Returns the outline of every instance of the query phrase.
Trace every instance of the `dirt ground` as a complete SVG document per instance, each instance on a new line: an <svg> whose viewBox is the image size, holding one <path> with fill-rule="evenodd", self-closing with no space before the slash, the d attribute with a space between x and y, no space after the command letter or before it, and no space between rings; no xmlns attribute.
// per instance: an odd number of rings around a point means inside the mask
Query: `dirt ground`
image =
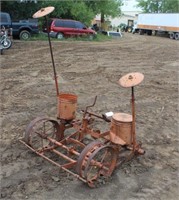
<svg viewBox="0 0 179 200"><path fill-rule="evenodd" d="M93 102L95 95L98 95L97 103L93 109L95 113L101 114L109 111L130 113L130 103L131 93L130 89L120 87L118 83L119 78L129 72L140 72L144 74L145 78L141 84L135 87L137 139L143 143L146 154L137 158L115 170L110 181L98 188L92 189L80 181L62 171L33 153L18 141L23 135L26 127L36 116L45 115L56 117L56 94L49 48L47 41L32 41L24 42L15 40L11 49L5 51L1 58L1 173L1 199L18 200L23 199L36 200L76 200L110 200L175 200L179 198L178 175L179 158L178 139L178 126L177 122L178 112L178 83L179 43L168 38L155 36L143 36L126 33L122 39L102 42L86 41L66 41L52 42L59 83L59 91L75 92L78 96L78 116L82 117L79 111ZM96 122L101 129L106 126L105 122Z"/></svg>

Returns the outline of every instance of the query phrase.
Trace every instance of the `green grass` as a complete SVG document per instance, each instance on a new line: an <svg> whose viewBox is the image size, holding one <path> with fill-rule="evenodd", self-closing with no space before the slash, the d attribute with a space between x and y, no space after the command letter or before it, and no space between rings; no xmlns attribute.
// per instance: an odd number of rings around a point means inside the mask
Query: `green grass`
<svg viewBox="0 0 179 200"><path fill-rule="evenodd" d="M62 40L57 40L59 39L53 38L51 36L51 40L54 41L92 41L90 42L97 41L101 42L106 41L108 41L112 39L111 37L101 34L97 34L95 38L93 40L89 40L89 38L85 37L74 37L66 38ZM47 35L46 35L42 33L37 34L39 35L34 35L28 40L33 41L44 41L48 40L48 39Z"/></svg>

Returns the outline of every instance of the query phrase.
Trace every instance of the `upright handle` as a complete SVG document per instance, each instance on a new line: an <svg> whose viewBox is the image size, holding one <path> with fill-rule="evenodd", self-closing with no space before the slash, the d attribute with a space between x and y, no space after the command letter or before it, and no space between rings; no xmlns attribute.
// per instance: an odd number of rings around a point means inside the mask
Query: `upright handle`
<svg viewBox="0 0 179 200"><path fill-rule="evenodd" d="M136 144L136 140L135 125L135 102L134 91L134 87L131 87L132 91L131 99L132 107L132 135L133 147L133 151L135 151Z"/></svg>
<svg viewBox="0 0 179 200"><path fill-rule="evenodd" d="M51 42L49 31L49 28L47 16L45 16L46 23L47 27L47 31L49 44L51 57L53 70L55 83L56 88L56 92L57 96L59 96L59 92L58 83L56 71L54 59L53 54Z"/></svg>

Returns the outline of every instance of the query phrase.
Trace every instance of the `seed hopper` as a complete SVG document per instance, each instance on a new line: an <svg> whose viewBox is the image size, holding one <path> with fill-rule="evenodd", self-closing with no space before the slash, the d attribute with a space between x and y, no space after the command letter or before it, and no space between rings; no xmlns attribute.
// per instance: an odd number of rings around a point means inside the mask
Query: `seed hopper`
<svg viewBox="0 0 179 200"><path fill-rule="evenodd" d="M130 160L136 155L141 155L145 153L140 144L136 142L135 119L135 109L134 86L135 86L141 83L144 77L142 73L136 72L127 74L121 77L118 83L123 87L131 89L131 114L110 112L100 115L92 112L88 109L94 106L98 97L96 95L94 102L83 110L81 119L76 119L77 97L75 94L65 93L59 92L55 66L49 32L47 31L54 75L57 97L57 117L53 118L46 117L44 116L35 118L27 127L25 133L24 138L19 141L24 144L24 145L41 157L82 181L92 187L96 187L110 177L115 169L121 164ZM55 7L47 7L40 10L33 15L34 18L45 17L48 26L48 22L47 15L53 11ZM102 132L91 127L95 119L100 119L102 123L106 123L109 128L106 132Z"/></svg>

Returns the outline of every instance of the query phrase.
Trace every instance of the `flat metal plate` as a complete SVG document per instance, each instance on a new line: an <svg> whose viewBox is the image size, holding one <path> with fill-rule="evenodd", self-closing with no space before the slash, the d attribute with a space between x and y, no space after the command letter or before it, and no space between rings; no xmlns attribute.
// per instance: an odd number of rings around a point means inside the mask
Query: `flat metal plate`
<svg viewBox="0 0 179 200"><path fill-rule="evenodd" d="M33 15L33 18L39 18L47 15L51 13L55 8L51 6L50 7L42 8Z"/></svg>
<svg viewBox="0 0 179 200"><path fill-rule="evenodd" d="M131 87L135 86L139 84L143 81L144 77L145 76L141 73L137 72L135 72L127 74L119 79L119 84L123 87Z"/></svg>

